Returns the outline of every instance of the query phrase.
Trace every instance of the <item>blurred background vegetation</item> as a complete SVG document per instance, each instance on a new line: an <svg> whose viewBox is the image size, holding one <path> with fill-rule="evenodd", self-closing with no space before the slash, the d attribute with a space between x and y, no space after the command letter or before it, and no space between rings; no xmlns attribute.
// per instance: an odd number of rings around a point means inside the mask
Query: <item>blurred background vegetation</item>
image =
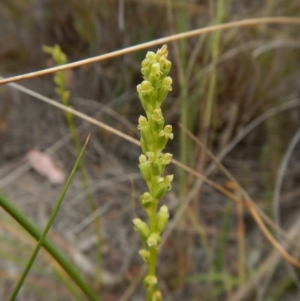
<svg viewBox="0 0 300 301"><path fill-rule="evenodd" d="M168 147L175 157L199 172L203 172L210 163L209 159L177 124L182 123L216 155L252 122L276 107L279 112L256 127L224 158L223 162L260 207L273 219L273 211L280 209L281 226L288 232L296 228L299 217L299 197L300 163L299 150L290 155L280 195L280 208L274 199L279 167L288 146L300 125L299 61L300 57L299 25L259 25L216 32L168 44L169 54L172 63L173 90L165 103L166 121L174 126L175 138ZM300 2L295 0L267 0L263 1L229 0L108 0L0 0L0 76L6 77L46 68L55 64L42 49L43 45L59 44L70 62L102 54L173 34L211 25L252 18L275 16L298 17L300 12ZM173 217L194 188L193 200L161 252L159 266L162 288L166 300L275 300L298 300L300 284L297 271L292 273L260 232L248 213L206 185L199 188L193 176L173 168L177 178L173 190L165 201L172 210ZM142 285L135 287L129 295L123 295L136 279L143 262L137 256L139 242L132 228L131 220L139 211L137 197L144 188L138 174L137 161L140 151L137 147L75 117L75 123L82 142L90 131L92 138L85 155L85 165L96 211L101 221L101 266L95 266L97 237L79 176L73 183L50 234L50 238L82 272L103 300L143 300ZM50 154L58 166L68 173L76 160L76 152L71 141L64 113L8 87L0 86L0 189L42 229L61 190L61 186L53 186L30 169L26 160L26 152L35 148ZM142 110L136 94L136 85L141 81L140 64L146 51L138 51L124 56L66 71L68 88L71 92L70 104L78 110L137 138L136 122ZM4 212L0 210L0 300L7 299L30 254L34 243ZM50 258L42 251L25 285L18 300L76 300L78 295L75 287L67 287L62 284L67 278ZM51 98L58 99L54 91L53 75L20 82L20 84ZM229 183L221 173L215 172L210 177L217 183L230 187ZM101 283L94 282L97 269L101 271ZM295 246L291 251L296 257L300 247ZM285 109L280 109L284 103L292 104Z"/></svg>

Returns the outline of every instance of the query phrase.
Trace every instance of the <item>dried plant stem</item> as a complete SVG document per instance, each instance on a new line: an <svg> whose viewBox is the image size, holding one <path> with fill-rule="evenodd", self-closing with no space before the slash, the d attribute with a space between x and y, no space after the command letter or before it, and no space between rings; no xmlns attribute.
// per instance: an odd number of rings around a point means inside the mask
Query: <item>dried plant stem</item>
<svg viewBox="0 0 300 301"><path fill-rule="evenodd" d="M59 66L25 74L11 77L4 79L0 80L0 85L12 82L28 79L53 73L59 71L74 68L85 65L101 61L123 55L140 50L161 45L167 43L181 39L185 39L191 37L209 33L216 31L229 29L237 27L242 27L255 26L263 24L283 24L300 25L300 18L288 17L267 17L265 18L256 18L237 21L227 23L218 25L211 26L182 33L173 35L155 40L108 53L103 55L98 56Z"/></svg>

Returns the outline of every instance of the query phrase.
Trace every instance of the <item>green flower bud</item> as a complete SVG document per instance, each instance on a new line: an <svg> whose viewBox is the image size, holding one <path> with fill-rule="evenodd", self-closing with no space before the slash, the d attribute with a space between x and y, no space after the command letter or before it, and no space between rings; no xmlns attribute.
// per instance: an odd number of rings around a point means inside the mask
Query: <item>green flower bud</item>
<svg viewBox="0 0 300 301"><path fill-rule="evenodd" d="M166 74L168 74L172 66L172 65L171 61L167 60L166 59L164 69L164 73L167 72Z"/></svg>
<svg viewBox="0 0 300 301"><path fill-rule="evenodd" d="M148 153L149 149L149 145L147 145L147 142L146 144L143 138L141 138L140 141L141 146L142 150L142 151L145 155L147 151Z"/></svg>
<svg viewBox="0 0 300 301"><path fill-rule="evenodd" d="M165 64L167 59L164 57L160 57L158 61L160 65L160 70L161 68L162 72L165 67Z"/></svg>
<svg viewBox="0 0 300 301"><path fill-rule="evenodd" d="M151 65L156 62L155 59L155 53L153 52L148 52L146 56L146 59L143 60L141 66L141 71L144 76L144 79L149 79L149 74L151 70Z"/></svg>
<svg viewBox="0 0 300 301"><path fill-rule="evenodd" d="M149 61L146 57L142 62L141 64L142 68L148 68L149 66Z"/></svg>
<svg viewBox="0 0 300 301"><path fill-rule="evenodd" d="M160 235L156 233L152 233L148 238L147 241L147 245L150 247L158 248L159 245L161 241Z"/></svg>
<svg viewBox="0 0 300 301"><path fill-rule="evenodd" d="M147 157L144 155L140 155L139 157L139 161L142 165L142 163L146 163L147 161Z"/></svg>
<svg viewBox="0 0 300 301"><path fill-rule="evenodd" d="M145 79L148 78L148 75L150 71L150 63L149 58L148 60L147 58L143 60L141 64L141 72L144 76Z"/></svg>
<svg viewBox="0 0 300 301"><path fill-rule="evenodd" d="M59 45L54 45L53 47L49 46L43 46L43 51L51 55L57 64L60 65L65 64L67 62L67 58L65 54L62 51Z"/></svg>
<svg viewBox="0 0 300 301"><path fill-rule="evenodd" d="M144 80L141 84L137 86L137 90L139 95L139 97L145 110L147 111L149 108L153 107L153 103L156 100L157 96L156 97L157 92L152 85L148 80Z"/></svg>
<svg viewBox="0 0 300 301"><path fill-rule="evenodd" d="M155 162L151 164L152 170L154 176L160 176L162 173L162 165L157 161L155 161Z"/></svg>
<svg viewBox="0 0 300 301"><path fill-rule="evenodd" d="M163 45L160 49L157 50L156 55L156 60L159 61L161 57L163 57L167 58L168 54L168 52L167 45Z"/></svg>
<svg viewBox="0 0 300 301"><path fill-rule="evenodd" d="M154 296L152 297L154 297L153 301L162 301L163 300L161 291L157 290L154 292Z"/></svg>
<svg viewBox="0 0 300 301"><path fill-rule="evenodd" d="M62 52L60 52L56 60L59 65L62 65L67 63L67 59L66 55Z"/></svg>
<svg viewBox="0 0 300 301"><path fill-rule="evenodd" d="M148 68L141 68L141 73L144 75L144 79L147 75L148 73Z"/></svg>
<svg viewBox="0 0 300 301"><path fill-rule="evenodd" d="M150 252L148 250L142 249L140 251L139 249L139 254L143 260L147 263L149 259L150 255Z"/></svg>
<svg viewBox="0 0 300 301"><path fill-rule="evenodd" d="M147 240L150 234L150 230L147 224L138 218L134 218L136 219L133 219L134 228L139 234L142 240Z"/></svg>
<svg viewBox="0 0 300 301"><path fill-rule="evenodd" d="M152 170L149 162L145 161L147 162L140 163L139 166L140 171L143 178L146 182L150 182L151 180L152 174ZM142 157L141 156L146 157L143 155L140 156L140 158Z"/></svg>
<svg viewBox="0 0 300 301"><path fill-rule="evenodd" d="M168 139L163 136L160 136L162 137L158 137L156 140L156 144L155 147L159 150L163 150L165 147L168 141Z"/></svg>
<svg viewBox="0 0 300 301"><path fill-rule="evenodd" d="M168 186L162 181L158 183L157 184L153 192L153 196L154 198L159 200L164 197L164 196L168 190Z"/></svg>
<svg viewBox="0 0 300 301"><path fill-rule="evenodd" d="M165 99L168 93L168 92L172 90L172 80L170 76L166 77L162 80L161 85L158 92L157 97L157 101L158 103L162 103Z"/></svg>
<svg viewBox="0 0 300 301"><path fill-rule="evenodd" d="M169 91L173 90L172 89L172 82L173 82L171 77L169 76L168 76L164 78L161 83L161 89Z"/></svg>
<svg viewBox="0 0 300 301"><path fill-rule="evenodd" d="M161 78L162 78L166 77L169 73L172 65L171 62L164 57L161 57L159 61L161 68L162 74Z"/></svg>
<svg viewBox="0 0 300 301"><path fill-rule="evenodd" d="M160 64L158 63L153 63L151 66L150 72L149 75L149 79L150 79L152 83L159 79L162 73L160 68Z"/></svg>
<svg viewBox="0 0 300 301"><path fill-rule="evenodd" d="M168 222L169 216L168 208L164 205L160 208L160 210L157 215L156 226L156 230L159 234L160 233L165 230L166 227Z"/></svg>
<svg viewBox="0 0 300 301"><path fill-rule="evenodd" d="M142 127L146 127L148 125L148 121L146 117L142 115L141 114L138 120L138 127L136 128L141 129Z"/></svg>
<svg viewBox="0 0 300 301"><path fill-rule="evenodd" d="M150 164L151 162L152 174L155 176L160 176L162 172L162 168L160 163L158 162L157 161L157 157L155 153L153 152L147 152L146 154L148 157Z"/></svg>
<svg viewBox="0 0 300 301"><path fill-rule="evenodd" d="M164 123L164 118L162 114L162 112L160 108L156 108L158 109L154 109L153 113L151 114L151 118L153 122L150 122L150 126L152 130L156 132L160 132L162 130Z"/></svg>
<svg viewBox="0 0 300 301"><path fill-rule="evenodd" d="M63 85L64 87L65 85L65 79L63 73L59 72L61 73L56 74L56 76L54 78L54 82L58 87L55 89L61 89Z"/></svg>
<svg viewBox="0 0 300 301"><path fill-rule="evenodd" d="M156 54L154 52L150 51L148 51L146 55L146 59L149 61L155 61L156 59Z"/></svg>
<svg viewBox="0 0 300 301"><path fill-rule="evenodd" d="M149 125L148 120L145 124L144 121L141 122L141 120L144 120L143 118L145 118L147 120L144 116L140 116L139 121L138 130L139 128L142 137L147 144L152 144L153 142L153 137L151 131L149 127Z"/></svg>
<svg viewBox="0 0 300 301"><path fill-rule="evenodd" d="M147 275L144 280L144 285L146 289L148 289L154 287L157 283L157 278L153 275Z"/></svg>

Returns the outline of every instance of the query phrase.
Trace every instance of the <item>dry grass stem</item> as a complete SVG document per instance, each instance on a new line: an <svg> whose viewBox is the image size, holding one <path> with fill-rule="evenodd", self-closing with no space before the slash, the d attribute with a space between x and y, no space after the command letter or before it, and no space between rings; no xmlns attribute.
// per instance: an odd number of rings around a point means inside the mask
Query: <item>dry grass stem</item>
<svg viewBox="0 0 300 301"><path fill-rule="evenodd" d="M137 45L105 54L71 63L38 71L16 76L11 77L3 79L0 79L0 85L46 75L59 71L65 70L82 66L98 62L120 56L148 48L155 47L174 41L182 39L186 39L191 37L209 33L233 28L238 27L242 27L255 26L263 24L281 24L300 25L300 18L288 17L266 17L264 18L258 18L248 19L226 23L225 24L215 25L199 29L193 30L183 33L173 35Z"/></svg>

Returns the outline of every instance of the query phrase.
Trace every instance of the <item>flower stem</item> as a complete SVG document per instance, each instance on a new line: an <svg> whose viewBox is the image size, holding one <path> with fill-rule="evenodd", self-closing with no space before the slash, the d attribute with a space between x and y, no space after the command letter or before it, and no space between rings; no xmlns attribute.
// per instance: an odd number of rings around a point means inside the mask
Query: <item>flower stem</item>
<svg viewBox="0 0 300 301"><path fill-rule="evenodd" d="M144 78L143 82L137 86L139 98L147 116L139 116L138 126L141 136L141 145L143 154L139 158L139 167L143 178L147 184L149 191L142 194L140 198L140 202L143 208L147 213L149 221L149 225L137 218L133 220L135 227L146 247L139 252L143 259L147 262L149 269L144 281L144 285L146 289L146 301L161 301L162 297L161 293L157 288L156 265L157 261L158 247L161 240L161 234L167 224L169 216L168 210L165 205L161 207L157 214L157 208L159 200L163 198L167 191L171 189L171 183L173 179L173 175L168 175L163 177L165 166L170 164L172 155L168 153L164 154L162 152L166 145L169 139L173 139L172 126L164 124L164 118L162 114L161 105L171 88L172 80L168 75L171 67L171 62L167 59L168 53L166 44L156 52L148 52L142 63L141 71Z"/></svg>

